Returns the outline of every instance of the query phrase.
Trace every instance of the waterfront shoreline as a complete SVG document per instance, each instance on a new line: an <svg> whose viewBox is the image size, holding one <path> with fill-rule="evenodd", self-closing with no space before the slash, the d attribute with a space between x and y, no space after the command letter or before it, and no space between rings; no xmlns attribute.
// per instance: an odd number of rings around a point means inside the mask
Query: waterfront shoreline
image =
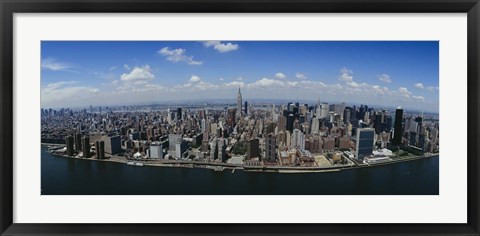
<svg viewBox="0 0 480 236"><path fill-rule="evenodd" d="M235 170L241 170L247 172L260 172L285 174L294 173L320 173L335 172L343 170L347 170L361 168L365 168L389 165L428 158L439 157L439 153L428 155L401 158L374 164L357 164L341 166L315 167L303 167L281 166L254 166L235 164L216 162L207 162L172 160L132 159L127 159L123 157L113 156L107 159L85 158L64 155L55 153L50 153L54 156L83 160L111 162L129 164L129 162L142 163L142 166L178 168L199 168L208 169L216 171L231 170L233 174ZM50 147L55 146L60 147L65 146L60 144L50 144L42 143L41 147Z"/></svg>

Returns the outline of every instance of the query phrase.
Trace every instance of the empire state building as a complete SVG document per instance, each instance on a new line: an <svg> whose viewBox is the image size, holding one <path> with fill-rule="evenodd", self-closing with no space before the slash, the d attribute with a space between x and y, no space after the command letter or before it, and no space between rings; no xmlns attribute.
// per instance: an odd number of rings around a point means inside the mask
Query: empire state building
<svg viewBox="0 0 480 236"><path fill-rule="evenodd" d="M242 115L242 97L240 89L240 87L239 87L237 99L237 117L241 117Z"/></svg>

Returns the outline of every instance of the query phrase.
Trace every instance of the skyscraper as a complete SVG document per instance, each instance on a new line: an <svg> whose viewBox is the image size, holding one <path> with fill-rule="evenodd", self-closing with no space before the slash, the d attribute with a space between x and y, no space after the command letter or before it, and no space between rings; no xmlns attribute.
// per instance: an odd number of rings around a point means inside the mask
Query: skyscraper
<svg viewBox="0 0 480 236"><path fill-rule="evenodd" d="M303 133L299 130L298 129L294 129L292 135L292 142L291 144L293 148L300 148L302 151L305 147L305 137Z"/></svg>
<svg viewBox="0 0 480 236"><path fill-rule="evenodd" d="M122 151L121 148L121 140L120 136L102 136L102 141L104 141L105 151L106 153L111 154L116 154Z"/></svg>
<svg viewBox="0 0 480 236"><path fill-rule="evenodd" d="M213 160L217 159L218 153L218 151L217 138L213 138L211 142L210 143L210 161L214 161Z"/></svg>
<svg viewBox="0 0 480 236"><path fill-rule="evenodd" d="M427 144L426 135L422 133L418 135L418 147L422 149L422 151L425 151L427 146Z"/></svg>
<svg viewBox="0 0 480 236"><path fill-rule="evenodd" d="M81 137L82 139L81 133L75 133L74 139L75 149L78 152L76 153L80 153L82 149L81 142Z"/></svg>
<svg viewBox="0 0 480 236"><path fill-rule="evenodd" d="M238 115L238 112L236 108L231 108L227 110L227 124L232 127L234 126L236 122L235 117L237 113Z"/></svg>
<svg viewBox="0 0 480 236"><path fill-rule="evenodd" d="M389 115L388 114L385 118L385 126L386 132L390 132L392 127L392 117Z"/></svg>
<svg viewBox="0 0 480 236"><path fill-rule="evenodd" d="M82 136L81 142L82 140L82 145L83 157L86 158L90 158L90 143L89 143L90 141L89 136L84 136L83 138Z"/></svg>
<svg viewBox="0 0 480 236"><path fill-rule="evenodd" d="M281 115L279 115L277 122L277 126L279 131L283 130L284 131L286 130L287 120L287 118L285 116Z"/></svg>
<svg viewBox="0 0 480 236"><path fill-rule="evenodd" d="M319 132L319 119L316 117L315 116L312 120L311 125L311 133L314 134L318 134Z"/></svg>
<svg viewBox="0 0 480 236"><path fill-rule="evenodd" d="M181 142L183 140L182 135L178 134L169 134L168 138L169 142L169 151L175 151L176 149L176 144Z"/></svg>
<svg viewBox="0 0 480 236"><path fill-rule="evenodd" d="M66 138L65 136L65 141L67 149L67 155L69 156L73 156L74 154L74 138L71 136L67 136Z"/></svg>
<svg viewBox="0 0 480 236"><path fill-rule="evenodd" d="M244 108L244 114L247 115L248 113L248 103L249 102L245 101Z"/></svg>
<svg viewBox="0 0 480 236"><path fill-rule="evenodd" d="M206 131L206 120L203 118L201 121L201 127L202 133Z"/></svg>
<svg viewBox="0 0 480 236"><path fill-rule="evenodd" d="M247 159L250 159L261 156L260 155L259 140L260 139L252 139L248 141L247 146Z"/></svg>
<svg viewBox="0 0 480 236"><path fill-rule="evenodd" d="M344 124L346 124L350 123L351 112L351 108L350 107L346 107L344 110L343 118Z"/></svg>
<svg viewBox="0 0 480 236"><path fill-rule="evenodd" d="M385 123L383 121L383 112L376 112L374 116L374 120L373 125L375 129L375 133L378 134L384 131L385 129Z"/></svg>
<svg viewBox="0 0 480 236"><path fill-rule="evenodd" d="M373 152L374 140L375 134L375 130L372 128L359 128L357 129L356 142L356 156L357 160L363 161L364 157L371 155Z"/></svg>
<svg viewBox="0 0 480 236"><path fill-rule="evenodd" d="M276 146L276 138L274 134L272 133L271 133L267 135L265 139L265 160L269 162L275 162L276 160L276 153L277 155Z"/></svg>
<svg viewBox="0 0 480 236"><path fill-rule="evenodd" d="M291 132L293 132L293 130L294 122L295 118L293 114L289 114L287 117L287 130Z"/></svg>
<svg viewBox="0 0 480 236"><path fill-rule="evenodd" d="M182 120L182 108L177 108L177 120Z"/></svg>
<svg viewBox="0 0 480 236"><path fill-rule="evenodd" d="M410 132L409 135L409 145L413 146L417 146L417 140L418 134L415 132Z"/></svg>
<svg viewBox="0 0 480 236"><path fill-rule="evenodd" d="M285 132L282 130L281 129L278 133L277 138L277 143L280 145L286 145L286 132Z"/></svg>
<svg viewBox="0 0 480 236"><path fill-rule="evenodd" d="M184 140L181 140L181 141L175 144L175 157L178 158L183 158L186 156L184 156L188 148L188 142Z"/></svg>
<svg viewBox="0 0 480 236"><path fill-rule="evenodd" d="M400 107L399 106L396 110L395 114L394 129L393 145L400 145L402 141L403 132L402 128L403 114L403 109Z"/></svg>
<svg viewBox="0 0 480 236"><path fill-rule="evenodd" d="M226 162L226 157L227 159L226 152L226 146L225 139L223 138L219 138L217 143L218 149L218 161L225 162Z"/></svg>
<svg viewBox="0 0 480 236"><path fill-rule="evenodd" d="M423 118L421 117L417 117L416 119L415 117L415 121L417 124L417 128L416 132L419 133L423 132L422 131L423 123Z"/></svg>
<svg viewBox="0 0 480 236"><path fill-rule="evenodd" d="M329 111L329 107L327 103L322 103L321 106L321 114L319 118L324 118L328 117Z"/></svg>
<svg viewBox="0 0 480 236"><path fill-rule="evenodd" d="M97 159L105 159L105 142L103 140L99 140L95 142L95 147L96 155Z"/></svg>
<svg viewBox="0 0 480 236"><path fill-rule="evenodd" d="M242 97L240 89L240 86L238 90L237 101L237 117L241 117L242 115Z"/></svg>

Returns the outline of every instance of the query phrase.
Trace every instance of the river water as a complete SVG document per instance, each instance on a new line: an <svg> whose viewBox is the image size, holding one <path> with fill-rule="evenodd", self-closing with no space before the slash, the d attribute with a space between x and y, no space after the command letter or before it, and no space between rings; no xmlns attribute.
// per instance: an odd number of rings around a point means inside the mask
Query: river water
<svg viewBox="0 0 480 236"><path fill-rule="evenodd" d="M233 174L230 169L221 172L205 169L154 167L143 166L143 167L130 166L120 163L94 161L74 159L54 156L48 153L47 148L42 148L41 161L41 195L231 195L375 195L439 195L439 157L428 158L418 160L368 168L362 168L323 173L306 173L290 174L245 172L237 169Z"/></svg>

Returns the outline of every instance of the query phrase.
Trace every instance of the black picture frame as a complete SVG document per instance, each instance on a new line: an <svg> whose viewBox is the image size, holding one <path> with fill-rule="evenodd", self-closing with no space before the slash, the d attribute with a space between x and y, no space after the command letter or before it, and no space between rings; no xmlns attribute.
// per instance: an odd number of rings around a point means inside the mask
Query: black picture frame
<svg viewBox="0 0 480 236"><path fill-rule="evenodd" d="M178 235L193 235L197 234L208 235L220 234L245 235L271 235L275 234L290 235L370 235L374 234L381 235L395 234L404 235L479 235L479 163L478 159L479 137L478 113L479 109L479 35L480 5L478 0L336 0L230 0L140 0L82 0L65 1L53 0L0 0L1 18L1 61L0 65L1 77L1 96L0 109L1 113L0 146L0 182L1 186L0 203L0 235L51 235L55 234L106 235L137 235L141 234ZM318 12L335 13L408 13L412 12L433 13L448 13L459 12L468 14L467 26L468 30L468 174L468 224L462 224L25 224L13 223L13 138L13 129L13 13L81 13L83 12L110 13L128 13L132 12L149 13L156 12L181 13L192 13L196 12L213 13L221 12L232 13L281 13L285 12L308 13Z"/></svg>

